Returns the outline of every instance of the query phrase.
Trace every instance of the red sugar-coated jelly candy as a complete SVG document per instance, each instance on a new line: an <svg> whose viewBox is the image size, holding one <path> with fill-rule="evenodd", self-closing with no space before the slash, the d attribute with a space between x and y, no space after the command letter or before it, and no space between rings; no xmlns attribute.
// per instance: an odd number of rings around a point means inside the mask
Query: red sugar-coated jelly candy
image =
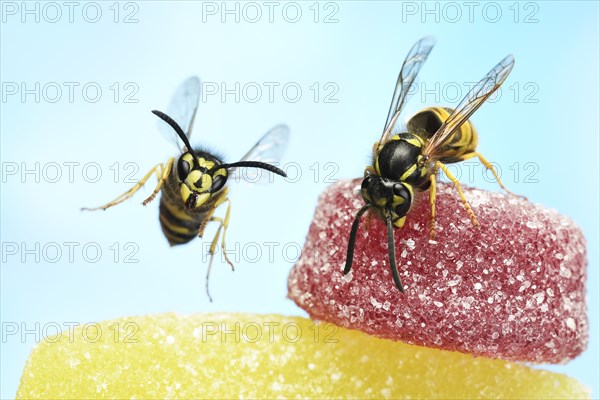
<svg viewBox="0 0 600 400"><path fill-rule="evenodd" d="M343 275L350 230L356 212L364 203L359 192L361 180L340 182L330 187L321 195L301 257L289 275L289 297L314 318L382 337L419 345L503 359L536 363L564 363L580 354L585 349L588 338L588 324L585 299L586 259L585 240L579 228L568 218L518 197L462 187L481 226L473 226L455 188L449 184L437 184L437 234L434 241L429 236L430 209L427 192L420 196L409 213L404 228L394 228L398 270L405 289L403 294L394 286L388 259L386 225L377 216L363 216L358 231L352 269L348 276Z"/></svg>

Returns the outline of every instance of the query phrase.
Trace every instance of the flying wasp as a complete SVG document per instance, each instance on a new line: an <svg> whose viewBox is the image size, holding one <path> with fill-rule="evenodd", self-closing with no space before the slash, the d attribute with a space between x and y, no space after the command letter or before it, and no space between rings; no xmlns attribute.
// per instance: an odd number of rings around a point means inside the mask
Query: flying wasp
<svg viewBox="0 0 600 400"><path fill-rule="evenodd" d="M380 140L373 147L373 162L365 170L360 192L366 204L357 212L351 228L344 274L348 274L351 270L357 232L361 216L370 210L386 222L389 261L394 283L400 292L405 292L397 271L394 241L394 227L402 228L412 206L415 193L429 190L429 200L431 208L430 235L435 237L435 222L436 176L441 170L454 185L474 226L479 226L477 219L464 195L459 182L445 165L477 157L486 168L491 170L500 186L508 192L491 164L476 150L478 135L469 118L503 83L515 65L513 55L507 56L476 84L454 110L448 108L434 107L424 109L410 118L405 129L400 133L394 133L401 111L409 96L409 91L435 43L434 38L426 37L417 42L410 50L403 64L397 80L388 114Z"/></svg>
<svg viewBox="0 0 600 400"><path fill-rule="evenodd" d="M83 208L83 210L105 210L130 198L155 174L159 182L149 197L141 204L146 205L153 200L158 193L162 191L159 209L159 220L163 233L171 246L188 243L196 237L202 237L208 222L216 222L218 227L209 249L210 258L206 279L206 290L208 297L212 301L208 287L208 279L217 244L220 238L225 259L233 270L234 266L227 256L225 249L225 239L230 217L231 205L226 184L231 174L240 173L235 169L244 168L258 168L286 177L285 172L271 164L280 160L289 140L289 129L284 125L278 125L265 134L239 162L225 163L221 157L201 148L193 148L189 141L201 93L201 83L197 77L191 77L180 85L174 95L167 110L170 115L155 110L151 112L159 117L159 128L162 133L174 141L181 151L179 158L172 157L165 163L157 164L133 187L112 201L97 208ZM215 210L226 202L227 206L224 218L213 216ZM186 146L182 149L179 140Z"/></svg>

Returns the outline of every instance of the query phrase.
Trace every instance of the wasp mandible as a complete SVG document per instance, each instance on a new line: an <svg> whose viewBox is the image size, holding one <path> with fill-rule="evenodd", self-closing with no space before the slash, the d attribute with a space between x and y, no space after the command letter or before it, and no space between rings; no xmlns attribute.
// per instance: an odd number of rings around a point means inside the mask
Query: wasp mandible
<svg viewBox="0 0 600 400"><path fill-rule="evenodd" d="M218 227L209 250L210 258L207 272L206 291L212 302L208 289L208 277L218 242L221 236L221 245L225 259L233 270L234 266L227 256L225 249L225 239L230 217L231 205L226 184L232 170L242 168L258 168L286 177L285 172L271 164L280 160L287 146L289 138L289 129L284 125L278 125L265 134L239 162L225 163L218 155L199 147L193 148L189 142L201 92L201 83L197 77L190 77L179 86L168 108L168 115L160 111L151 111L160 118L159 128L164 134L173 139L182 152L176 162L173 156L165 163L156 164L135 186L112 201L97 208L83 208L83 210L105 210L130 198L145 184L152 175L157 176L158 182L153 192L141 203L146 206L161 191L159 219L163 233L171 246L188 243L196 237L202 237L208 222L216 222ZM224 218L214 216L215 209L227 202L227 208ZM182 150L179 139L185 146Z"/></svg>
<svg viewBox="0 0 600 400"><path fill-rule="evenodd" d="M477 157L486 168L491 170L500 186L508 192L492 165L476 150L478 135L469 118L503 83L514 66L514 58L510 54L502 60L472 88L455 109L436 107L427 108L417 113L408 121L406 129L400 133L395 133L401 111L409 96L409 91L419 71L429 55L435 43L433 37L425 37L417 42L410 50L399 73L388 114L380 140L373 146L373 164L366 167L360 191L365 204L357 213L351 228L344 274L348 274L352 266L354 249L359 222L362 215L370 209L386 222L389 261L395 286L403 293L404 289L397 271L394 241L394 227L402 228L413 203L414 193L428 190L431 209L430 226L430 235L435 237L435 220L436 176L441 170L454 185L474 226L480 225L464 195L459 182L444 164L454 163Z"/></svg>

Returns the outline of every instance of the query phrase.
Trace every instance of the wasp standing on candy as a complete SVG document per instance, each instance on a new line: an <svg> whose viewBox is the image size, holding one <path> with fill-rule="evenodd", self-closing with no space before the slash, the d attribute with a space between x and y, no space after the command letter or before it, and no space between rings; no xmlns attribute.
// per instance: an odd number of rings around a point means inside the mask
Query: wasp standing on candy
<svg viewBox="0 0 600 400"><path fill-rule="evenodd" d="M409 52L403 64L396 84L386 122L380 140L373 146L373 164L366 167L360 192L366 204L357 213L351 228L344 274L348 274L352 267L354 248L360 217L370 209L386 222L387 228L389 262L395 286L404 293L395 262L394 227L402 228L412 206L415 192L429 191L431 209L430 236L435 237L435 217L436 175L441 170L455 186L474 226L480 225L463 193L459 182L444 164L454 163L477 157L484 166L493 172L495 178L502 188L512 194L502 183L492 165L476 150L478 135L468 118L503 84L514 66L514 59L512 55L507 56L476 84L454 110L448 108L432 107L420 111L408 121L406 130L400 133L393 133L403 106L407 101L409 90L435 43L434 38L426 37L417 42Z"/></svg>
<svg viewBox="0 0 600 400"><path fill-rule="evenodd" d="M280 161L289 139L289 131L286 125L278 125L265 134L239 162L225 164L220 157L200 148L192 148L189 142L194 120L200 97L201 85L198 77L192 77L182 83L176 92L168 108L169 115L156 110L151 112L161 119L159 127L163 134L174 139L182 152L177 161L172 157L165 163L157 164L132 188L107 204L96 208L85 208L81 210L105 210L130 198L140 189L153 174L157 177L158 183L153 192L142 204L147 205L162 190L159 218L163 233L171 246L188 243L196 237L202 237L208 222L217 222L219 225L209 250L210 257L206 279L206 292L211 302L208 286L208 278L220 236L222 251L228 264L234 269L232 262L227 258L225 247L225 237L229 222L231 205L228 195L229 190L226 184L232 170L238 168L259 168L286 177L285 172L269 163ZM227 202L227 207L224 218L213 216L214 211ZM185 144L182 150L177 137Z"/></svg>

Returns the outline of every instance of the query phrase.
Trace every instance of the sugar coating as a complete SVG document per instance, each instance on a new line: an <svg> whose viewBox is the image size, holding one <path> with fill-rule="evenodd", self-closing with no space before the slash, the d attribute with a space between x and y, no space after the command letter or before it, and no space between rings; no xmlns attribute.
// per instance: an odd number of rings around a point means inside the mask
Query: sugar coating
<svg viewBox="0 0 600 400"><path fill-rule="evenodd" d="M414 344L496 358L537 363L565 363L580 354L586 347L588 339L588 322L585 298L586 260L585 240L581 231L571 220L553 211L514 196L462 187L481 225L478 229L473 226L453 185L437 184L437 235L433 241L429 235L429 202L426 194L418 198L403 227L394 230L399 275L405 287L405 294L400 293L394 286L389 265L385 224L380 219L364 217L359 228L351 273L344 277L343 273L350 229L355 213L364 203L359 193L360 180L338 182L321 195L301 257L289 275L289 297L313 317L382 337Z"/></svg>
<svg viewBox="0 0 600 400"><path fill-rule="evenodd" d="M101 322L98 326L102 333L97 342L95 331L84 334L81 327L76 329L72 338L66 333L58 340L43 341L32 351L22 375L17 399L114 398L122 399L177 398L378 398L526 398L530 399L571 398L590 398L590 392L577 381L564 375L534 369L504 361L473 357L459 353L419 347L377 338L363 333L305 319L272 315L232 314L200 314L190 315L162 314Z"/></svg>

